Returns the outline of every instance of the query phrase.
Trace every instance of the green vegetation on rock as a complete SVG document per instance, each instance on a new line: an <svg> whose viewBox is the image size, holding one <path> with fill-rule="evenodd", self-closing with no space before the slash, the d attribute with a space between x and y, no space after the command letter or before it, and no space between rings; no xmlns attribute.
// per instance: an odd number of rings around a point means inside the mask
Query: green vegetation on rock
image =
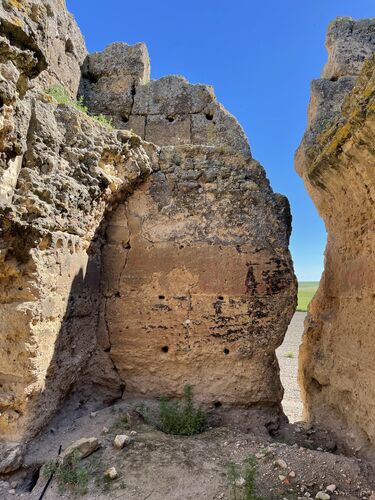
<svg viewBox="0 0 375 500"><path fill-rule="evenodd" d="M84 104L84 100L81 95L77 100L72 99L70 95L66 89L61 85L55 84L47 89L46 93L55 99L59 104L63 104L71 106L87 115L95 121L109 128L112 128L111 120L102 114L97 115L93 115L89 114L87 106Z"/></svg>
<svg viewBox="0 0 375 500"><path fill-rule="evenodd" d="M60 492L64 492L66 489L70 489L74 493L84 495L87 490L89 475L88 469L80 463L80 458L77 452L71 454L69 460L63 461L57 460L48 462L43 469L43 476L47 479L53 475L57 480L59 486Z"/></svg>

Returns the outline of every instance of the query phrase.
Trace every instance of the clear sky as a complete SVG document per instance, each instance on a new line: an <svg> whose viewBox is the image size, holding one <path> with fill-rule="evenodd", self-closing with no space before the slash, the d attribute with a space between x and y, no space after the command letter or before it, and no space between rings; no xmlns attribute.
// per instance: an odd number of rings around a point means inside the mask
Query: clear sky
<svg viewBox="0 0 375 500"><path fill-rule="evenodd" d="M68 8L75 16L85 37L89 52L101 50L112 41L123 41L131 44L142 41L147 43L151 59L151 72L153 80L168 74L181 74L194 83L212 84L221 103L238 118L249 139L253 155L265 168L274 190L287 195L291 204L293 219L291 248L298 280L319 280L322 269L326 235L324 226L294 169L293 157L305 129L310 80L318 77L326 59L324 41L327 24L336 16L375 17L375 0L141 0L67 0Z"/></svg>

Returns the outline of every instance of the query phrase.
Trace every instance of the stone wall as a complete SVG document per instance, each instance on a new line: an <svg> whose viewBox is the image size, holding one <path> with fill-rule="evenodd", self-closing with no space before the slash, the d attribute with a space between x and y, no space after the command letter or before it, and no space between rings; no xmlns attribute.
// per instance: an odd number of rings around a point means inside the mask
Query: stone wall
<svg viewBox="0 0 375 500"><path fill-rule="evenodd" d="M141 43L131 46L124 43L115 43L110 45L102 52L89 55L85 61L80 91L92 112L109 116L117 128L130 129L147 141L160 145L177 145L190 144L215 146L249 155L250 151L247 139L242 128L231 114L217 101L212 86L197 84L190 84L184 77L173 75L150 81L150 65L146 46Z"/></svg>
<svg viewBox="0 0 375 500"><path fill-rule="evenodd" d="M375 156L374 148L375 116L375 58L375 20L354 21L348 18L339 18L331 23L327 35L328 61L321 79L312 83L308 130L296 155L296 166L326 226L328 238L325 256L325 266L318 292L309 308L300 355L300 376L307 419L333 430L351 450L365 451L375 444L375 386L373 372L373 360L375 356L375 297L374 293L375 277L375 225Z"/></svg>

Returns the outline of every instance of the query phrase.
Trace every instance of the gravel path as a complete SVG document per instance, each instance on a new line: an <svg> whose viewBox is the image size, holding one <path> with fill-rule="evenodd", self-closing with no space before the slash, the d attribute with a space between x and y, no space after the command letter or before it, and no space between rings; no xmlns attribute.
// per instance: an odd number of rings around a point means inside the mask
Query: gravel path
<svg viewBox="0 0 375 500"><path fill-rule="evenodd" d="M303 331L303 323L307 313L301 312L296 312L288 328L283 344L276 351L280 367L281 380L285 390L283 402L284 411L291 422L302 421L302 403L300 397L300 390L297 382L298 362L298 353Z"/></svg>

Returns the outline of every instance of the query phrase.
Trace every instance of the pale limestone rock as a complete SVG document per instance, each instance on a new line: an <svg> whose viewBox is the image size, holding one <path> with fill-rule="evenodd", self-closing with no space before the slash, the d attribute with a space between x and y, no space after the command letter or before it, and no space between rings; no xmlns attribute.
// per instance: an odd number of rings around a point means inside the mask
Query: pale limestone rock
<svg viewBox="0 0 375 500"><path fill-rule="evenodd" d="M369 19L355 20L349 17L338 17L330 23L327 31L326 44L328 52L328 60L325 66L322 74L322 78L330 80L336 80L341 77L345 77L351 75L358 75L366 58L373 54L375 46L375 18Z"/></svg>
<svg viewBox="0 0 375 500"><path fill-rule="evenodd" d="M275 464L281 468L286 469L287 467L287 462L286 464L285 460L281 459L277 459L275 462Z"/></svg>
<svg viewBox="0 0 375 500"><path fill-rule="evenodd" d="M150 66L147 48L142 42L132 46L124 43L113 43L102 52L94 53L87 57L83 69L83 77L80 92L85 95L85 100L91 111L96 114L117 115L120 109L120 117L128 118L132 110L136 85L148 83L150 76Z"/></svg>
<svg viewBox="0 0 375 500"><path fill-rule="evenodd" d="M49 85L57 82L62 84L75 96L77 92L81 76L80 68L87 54L83 37L72 15L67 12L64 0L23 0L22 2L10 0L3 0L0 6L0 15L2 23L1 40L3 45L8 45L8 40L11 39L10 58L18 64L28 64L28 74L41 89ZM27 88L27 82L25 78L23 91Z"/></svg>
<svg viewBox="0 0 375 500"><path fill-rule="evenodd" d="M316 494L315 499L320 500L330 500L330 495L322 491L320 491Z"/></svg>
<svg viewBox="0 0 375 500"><path fill-rule="evenodd" d="M69 447L64 450L60 457L63 462L68 461L73 454L77 454L78 458L82 459L89 456L101 446L99 440L95 437L88 438L82 438L74 442Z"/></svg>
<svg viewBox="0 0 375 500"><path fill-rule="evenodd" d="M296 283L289 252L290 212L286 198L273 192L261 166L251 157L245 133L233 117L219 105L210 86L189 84L184 78L172 76L149 83L149 63L145 45L113 44L103 52L86 57L81 87L91 110L112 116L117 127L137 129L142 138L128 131L111 130L71 106L59 105L43 91L52 83L61 82L74 98L81 75L79 69L86 55L83 39L63 2L3 0L0 10L2 24L0 66L0 160L1 201L0 212L0 343L1 363L0 386L0 439L23 443L39 432L68 396L107 404L122 397L124 390L158 396L162 392L180 395L186 382L194 383L197 398L208 405L219 399L230 405L262 407L262 420L276 424L281 416L282 391L274 349L281 343L295 306ZM6 444L0 459L5 461L10 454ZM148 332L161 334L147 341ZM21 448L15 464L21 464ZM158 145L142 141L147 138Z"/></svg>
<svg viewBox="0 0 375 500"><path fill-rule="evenodd" d="M215 99L213 88L209 86L200 84L190 84L183 76L171 75L152 81L147 84L136 89L133 111L134 115L160 115L169 116L193 114L201 112Z"/></svg>
<svg viewBox="0 0 375 500"><path fill-rule="evenodd" d="M124 446L130 442L130 440L129 436L125 435L116 435L113 444L115 448L120 449L124 448Z"/></svg>
<svg viewBox="0 0 375 500"><path fill-rule="evenodd" d="M333 493L337 488L338 487L334 484L330 484L332 485L328 485L326 488L326 492L327 490L328 492Z"/></svg>
<svg viewBox="0 0 375 500"><path fill-rule="evenodd" d="M148 77L134 79L132 73L121 72L121 68L127 68L128 55L126 51L134 50L135 58L139 58L138 66L134 61L133 66L144 68L144 53L136 50L139 45L131 46L123 44L126 50L112 50L112 45L102 52L87 56L86 68L96 67L99 63L99 69L93 70L87 69L84 76L81 92L85 97L91 111L111 116L114 124L120 128L131 129L145 139L158 145L202 144L219 147L250 155L249 144L242 128L231 114L217 101L212 87L200 84L190 84L184 77L173 75L147 82ZM112 91L111 81L120 90Z"/></svg>
<svg viewBox="0 0 375 500"><path fill-rule="evenodd" d="M105 470L107 471L104 472L104 476L107 477L112 480L116 479L118 476L118 475L117 471L115 467L111 467Z"/></svg>
<svg viewBox="0 0 375 500"><path fill-rule="evenodd" d="M14 471L20 468L22 464L23 451L22 447L18 444L13 443L7 444L0 444L0 474L6 474Z"/></svg>

